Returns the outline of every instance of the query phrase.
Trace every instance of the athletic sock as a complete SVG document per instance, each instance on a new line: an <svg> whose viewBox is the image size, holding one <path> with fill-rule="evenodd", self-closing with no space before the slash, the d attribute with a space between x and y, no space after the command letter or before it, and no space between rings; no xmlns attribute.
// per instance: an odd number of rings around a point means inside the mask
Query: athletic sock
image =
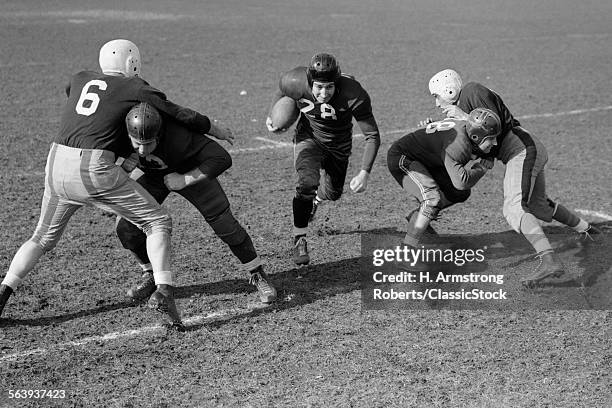
<svg viewBox="0 0 612 408"><path fill-rule="evenodd" d="M544 233L537 219L530 213L523 214L520 224L520 232L529 242L538 254L547 251L552 251L552 247L548 239Z"/></svg>
<svg viewBox="0 0 612 408"><path fill-rule="evenodd" d="M293 199L293 210L294 226L297 228L306 228L313 208L313 200L302 200L295 197Z"/></svg>

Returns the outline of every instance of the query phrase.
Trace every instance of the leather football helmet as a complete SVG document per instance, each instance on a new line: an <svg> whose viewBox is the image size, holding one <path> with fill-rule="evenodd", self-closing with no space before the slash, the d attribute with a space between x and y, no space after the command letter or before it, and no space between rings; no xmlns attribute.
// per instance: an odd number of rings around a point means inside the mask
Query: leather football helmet
<svg viewBox="0 0 612 408"><path fill-rule="evenodd" d="M127 77L136 77L140 75L141 67L141 59L138 47L131 41L123 39L117 39L108 42L101 47L99 55L99 64L103 73L108 74L121 74Z"/></svg>
<svg viewBox="0 0 612 408"><path fill-rule="evenodd" d="M145 144L158 140L162 126L162 118L156 108L147 103L143 102L136 105L128 112L125 119L128 135L139 142Z"/></svg>
<svg viewBox="0 0 612 408"><path fill-rule="evenodd" d="M498 115L490 109L484 108L476 108L470 112L466 126L467 135L472 143L478 146L485 139L491 137L497 137L501 132L501 121Z"/></svg>
<svg viewBox="0 0 612 408"><path fill-rule="evenodd" d="M455 71L451 69L446 69L435 74L429 81L429 90L432 95L437 95L442 99L450 103L454 103L458 98L462 85L462 80L459 74Z"/></svg>
<svg viewBox="0 0 612 408"><path fill-rule="evenodd" d="M335 57L333 55L326 53L318 53L313 56L307 70L308 84L312 86L313 81L328 82L336 82L339 78L341 74L340 68Z"/></svg>

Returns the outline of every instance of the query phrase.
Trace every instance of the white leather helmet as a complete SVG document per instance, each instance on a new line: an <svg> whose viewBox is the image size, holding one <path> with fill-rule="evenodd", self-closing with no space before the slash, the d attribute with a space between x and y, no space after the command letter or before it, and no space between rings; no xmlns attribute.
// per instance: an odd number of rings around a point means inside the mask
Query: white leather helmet
<svg viewBox="0 0 612 408"><path fill-rule="evenodd" d="M99 55L99 64L103 73L108 74L121 74L127 77L136 77L140 75L141 65L141 59L138 47L131 41L123 39L117 39L108 42L101 47Z"/></svg>
<svg viewBox="0 0 612 408"><path fill-rule="evenodd" d="M457 99L462 86L462 81L460 75L455 71L451 69L446 69L435 74L429 81L429 90L432 95L436 95L446 102L450 103L454 103Z"/></svg>

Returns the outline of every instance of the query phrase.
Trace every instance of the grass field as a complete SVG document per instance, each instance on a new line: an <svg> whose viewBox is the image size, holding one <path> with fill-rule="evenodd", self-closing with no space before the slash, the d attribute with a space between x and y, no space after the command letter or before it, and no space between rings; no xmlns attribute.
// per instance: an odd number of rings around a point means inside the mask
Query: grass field
<svg viewBox="0 0 612 408"><path fill-rule="evenodd" d="M0 278L5 273L16 250L32 234L40 211L46 155L65 101L64 86L69 76L83 69L96 69L99 46L114 38L128 38L138 44L143 58L143 77L178 103L197 109L234 130L237 140L231 150L235 165L220 179L232 204L232 211L249 231L279 292L279 302L263 308L229 251L192 207L173 194L165 204L173 216L173 254L179 282L178 301L188 328L187 333L166 333L147 308L130 304L124 294L138 279L137 266L114 235L114 219L91 207L76 213L59 246L39 263L8 304L0 321L0 406L159 407L612 407L610 291L612 248L609 242L587 247L575 241L575 235L555 223L545 227L570 270L585 277L584 286L567 284L531 290L521 289L518 281L536 265L528 248L508 226L501 213L503 165L497 165L476 187L467 204L449 209L435 226L438 231L490 249L486 273L503 273L514 300L511 308L488 304L477 309L427 304L407 310L365 310L361 298L362 239L384 233L401 237L409 205L386 168L386 152L391 143L427 116L439 117L426 85L432 74L452 66L468 81L478 81L498 91L522 124L548 147L547 186L551 198L561 201L607 231L612 225L612 190L609 176L612 145L610 141L612 4L604 0L568 1L348 1L216 0L204 1L4 1L0 5L0 71L3 97L0 101L0 225ZM280 73L308 61L317 50L335 53L344 72L354 74L370 94L383 141L366 193L355 195L347 187L341 201L323 206L310 234L311 265L297 269L290 260L293 184L291 134L270 135L264 126L265 116ZM64 390L65 398L11 398L11 390ZM356 136L348 177L356 173L361 159L363 139Z"/></svg>

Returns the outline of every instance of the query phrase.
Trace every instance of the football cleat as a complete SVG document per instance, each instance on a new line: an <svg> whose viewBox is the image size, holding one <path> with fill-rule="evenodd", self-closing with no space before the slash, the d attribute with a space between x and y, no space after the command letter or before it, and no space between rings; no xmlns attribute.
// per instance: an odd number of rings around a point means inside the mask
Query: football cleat
<svg viewBox="0 0 612 408"><path fill-rule="evenodd" d="M306 237L303 235L295 238L293 250L293 260L296 265L307 265L310 261L307 245Z"/></svg>
<svg viewBox="0 0 612 408"><path fill-rule="evenodd" d="M142 301L150 297L155 291L156 287L152 271L145 271L142 275L141 281L136 285L131 288L127 292L127 296L131 298L133 301L138 302Z"/></svg>
<svg viewBox="0 0 612 408"><path fill-rule="evenodd" d="M553 252L549 251L535 256L539 258L539 263L535 271L525 279L521 280L521 283L528 288L534 288L543 280L550 277L561 277L564 273L564 268L561 262Z"/></svg>
<svg viewBox="0 0 612 408"><path fill-rule="evenodd" d="M603 238L603 231L597 228L592 225L588 225L590 226L585 230L581 232L580 231L581 239L584 241L590 241L597 242L602 240Z"/></svg>
<svg viewBox="0 0 612 408"><path fill-rule="evenodd" d="M0 288L0 315L1 317L4 308L8 300L13 292L13 289L7 285L1 283Z"/></svg>
<svg viewBox="0 0 612 408"><path fill-rule="evenodd" d="M185 328L181 320L179 312L172 294L172 287L168 287L167 293L162 293L159 288L153 293L148 302L148 307L161 313L164 325L171 329L174 329L178 331L185 331Z"/></svg>
<svg viewBox="0 0 612 408"><path fill-rule="evenodd" d="M259 295L261 303L271 303L276 300L277 296L277 291L269 282L267 274L263 271L263 266L258 266L255 270L251 272L251 275L249 279L249 283L257 288Z"/></svg>

